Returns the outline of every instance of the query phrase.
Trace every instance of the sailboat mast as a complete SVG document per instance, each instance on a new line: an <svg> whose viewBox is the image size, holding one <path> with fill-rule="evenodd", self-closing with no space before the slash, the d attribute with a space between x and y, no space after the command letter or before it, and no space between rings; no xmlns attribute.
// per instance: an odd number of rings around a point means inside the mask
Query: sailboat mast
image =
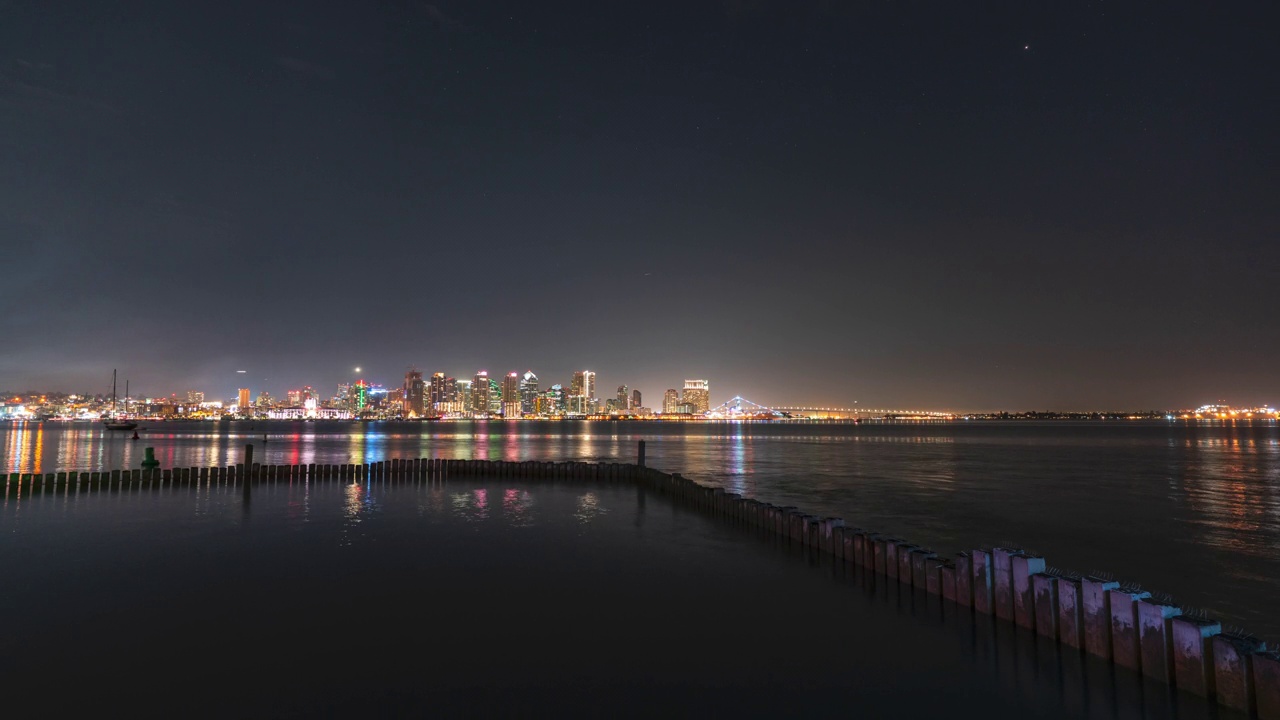
<svg viewBox="0 0 1280 720"><path fill-rule="evenodd" d="M116 409L117 389L117 370L113 369L113 379L112 402L112 415L114 415Z"/></svg>

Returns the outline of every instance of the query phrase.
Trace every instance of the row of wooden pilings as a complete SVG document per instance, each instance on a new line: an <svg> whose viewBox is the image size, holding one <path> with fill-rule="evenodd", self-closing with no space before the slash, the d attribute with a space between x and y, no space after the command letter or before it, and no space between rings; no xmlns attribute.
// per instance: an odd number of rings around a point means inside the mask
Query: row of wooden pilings
<svg viewBox="0 0 1280 720"><path fill-rule="evenodd" d="M59 491L204 485L241 485L245 490L262 483L314 481L413 483L472 478L551 479L634 483L677 504L808 549L917 591L935 595L956 606L1012 623L1056 642L1063 652L1088 653L1192 694L1215 699L1222 706L1253 713L1264 720L1280 720L1280 655L1249 635L1224 632L1221 623L1183 610L1133 586L1100 577L1079 576L1051 571L1043 558L1012 548L980 548L947 558L904 540L846 525L843 519L817 517L790 506L776 506L644 466L643 441L638 463L522 462L429 458L401 459L359 464L314 464L274 465L248 462L229 466L8 475L5 494Z"/></svg>
<svg viewBox="0 0 1280 720"><path fill-rule="evenodd" d="M777 506L697 483L684 477L646 469L640 479L650 490L673 497L675 502L807 548L916 591L939 596L945 602L1016 625L1057 643L1061 652L1087 653L1236 710L1255 714L1264 720L1280 720L1280 653L1267 650L1262 642L1246 634L1224 632L1221 623L1195 614L1184 614L1178 606L1159 600L1134 586L1103 578L1061 573L1049 570L1044 559L1013 548L981 548L944 558L929 550L897 538L846 525L843 519L818 517L789 506Z"/></svg>
<svg viewBox="0 0 1280 720"><path fill-rule="evenodd" d="M120 470L105 472L63 472L42 474L12 473L7 476L6 492L32 493L118 488L135 485L141 487L186 486L196 484L234 485L318 480L356 482L370 481L411 482L473 477L527 479L635 480L640 466L621 463L551 462L528 461L524 462L423 458L356 464L296 464L292 465L250 464L247 470L244 464L226 466Z"/></svg>

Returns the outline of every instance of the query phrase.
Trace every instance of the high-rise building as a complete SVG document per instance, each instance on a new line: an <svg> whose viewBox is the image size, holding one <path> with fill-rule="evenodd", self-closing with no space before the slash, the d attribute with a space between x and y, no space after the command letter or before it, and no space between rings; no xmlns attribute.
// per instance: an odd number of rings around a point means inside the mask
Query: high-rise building
<svg viewBox="0 0 1280 720"><path fill-rule="evenodd" d="M709 381L702 379L686 379L680 403L693 407L695 414L708 412L710 408Z"/></svg>
<svg viewBox="0 0 1280 720"><path fill-rule="evenodd" d="M286 396L286 402L289 407L298 407L302 405L303 401L302 394L302 390L288 390Z"/></svg>
<svg viewBox="0 0 1280 720"><path fill-rule="evenodd" d="M642 406L642 398L641 393L638 389L632 391L630 405L629 409L634 412L638 411Z"/></svg>
<svg viewBox="0 0 1280 720"><path fill-rule="evenodd" d="M595 398L595 372L586 370L574 373L570 391L570 396L580 396L589 400Z"/></svg>
<svg viewBox="0 0 1280 720"><path fill-rule="evenodd" d="M520 380L519 385L519 391L522 413L526 415L534 414L537 412L536 403L538 395L538 377L530 370L525 373Z"/></svg>
<svg viewBox="0 0 1280 720"><path fill-rule="evenodd" d="M402 412L405 417L421 417L425 416L426 385L423 379L423 373L415 368L410 368L405 377L404 385L402 389Z"/></svg>
<svg viewBox="0 0 1280 720"><path fill-rule="evenodd" d="M251 405L250 388L238 388L238 405L242 412L248 409Z"/></svg>
<svg viewBox="0 0 1280 720"><path fill-rule="evenodd" d="M615 397L615 407L618 412L626 412L629 408L629 403L630 399L629 388L625 385L620 385L617 389Z"/></svg>
<svg viewBox="0 0 1280 720"><path fill-rule="evenodd" d="M545 407L538 413L552 416L559 416L565 414L566 410L566 394L563 388L560 384L553 384L549 390L542 395L545 402Z"/></svg>
<svg viewBox="0 0 1280 720"><path fill-rule="evenodd" d="M489 393L490 385L487 371L480 371L473 378L470 388L471 393L470 400L470 408L473 413L482 414L488 413L489 405Z"/></svg>
<svg viewBox="0 0 1280 720"><path fill-rule="evenodd" d="M429 402L432 409L439 409L438 404L445 402L449 402L451 399L445 388L453 378L447 378L443 372L437 372L432 375L430 382L429 395Z"/></svg>
<svg viewBox="0 0 1280 720"><path fill-rule="evenodd" d="M498 416L502 415L503 409L502 388L500 384L496 379L490 378L488 381L489 387L487 412L493 416Z"/></svg>
<svg viewBox="0 0 1280 720"><path fill-rule="evenodd" d="M520 375L516 372L512 372L503 377L501 392L501 398L503 403L515 402L519 403L521 399L520 390Z"/></svg>
<svg viewBox="0 0 1280 720"><path fill-rule="evenodd" d="M189 390L187 393L187 403L190 405L197 405L204 402L204 393L200 391Z"/></svg>
<svg viewBox="0 0 1280 720"><path fill-rule="evenodd" d="M680 403L680 393L675 389L667 389L664 393L662 408L663 414L673 414L678 412L677 408Z"/></svg>
<svg viewBox="0 0 1280 720"><path fill-rule="evenodd" d="M256 406L260 408L271 408L273 405L273 398L268 392L264 390L259 393L256 402Z"/></svg>
<svg viewBox="0 0 1280 720"><path fill-rule="evenodd" d="M305 386L302 391L302 404L305 406L308 400L314 400L318 401L318 393L310 386Z"/></svg>
<svg viewBox="0 0 1280 720"><path fill-rule="evenodd" d="M352 387L350 401L353 412L358 413L363 411L368 407L370 386L362 380L358 380Z"/></svg>
<svg viewBox="0 0 1280 720"><path fill-rule="evenodd" d="M454 379L451 385L446 381L448 392L447 412L458 413L467 413L471 411L472 405L471 390L473 384L471 380L461 379Z"/></svg>

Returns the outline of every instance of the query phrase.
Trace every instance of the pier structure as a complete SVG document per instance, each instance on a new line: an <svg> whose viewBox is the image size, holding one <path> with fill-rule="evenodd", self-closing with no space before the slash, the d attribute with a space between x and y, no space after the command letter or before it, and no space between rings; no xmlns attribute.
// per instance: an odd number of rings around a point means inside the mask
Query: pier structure
<svg viewBox="0 0 1280 720"><path fill-rule="evenodd" d="M1139 587L1103 576L1074 574L1049 568L1044 558L1016 547L979 547L948 558L904 540L850 525L842 518L814 516L794 507L773 505L646 466L642 440L636 463L598 462L501 461L429 458L394 459L362 464L262 464L254 461L251 448L246 447L246 462L228 466L136 469L99 472L13 473L3 477L5 499L48 495L211 487L242 488L247 502L252 486L297 482L444 484L452 480L508 478L534 482L567 480L629 485L720 521L801 549L806 553L915 594L934 597L955 612L1004 625L1051 642L1061 659L1091 657L1110 663L1119 672L1129 672L1264 720L1280 720L1280 652L1244 632L1224 630L1221 623L1200 613L1186 612L1168 598L1156 598Z"/></svg>

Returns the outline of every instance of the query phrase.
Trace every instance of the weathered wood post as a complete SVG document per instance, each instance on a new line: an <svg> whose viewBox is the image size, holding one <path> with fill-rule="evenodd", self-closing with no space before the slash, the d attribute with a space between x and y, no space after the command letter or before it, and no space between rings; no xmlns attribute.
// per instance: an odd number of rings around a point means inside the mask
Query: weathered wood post
<svg viewBox="0 0 1280 720"><path fill-rule="evenodd" d="M638 453L637 466L642 468L646 467L646 443L643 439L638 442Z"/></svg>
<svg viewBox="0 0 1280 720"><path fill-rule="evenodd" d="M244 466L247 470L253 468L253 448L252 444L245 444L245 451ZM250 499L250 473L246 472L243 481L243 497L246 502Z"/></svg>

